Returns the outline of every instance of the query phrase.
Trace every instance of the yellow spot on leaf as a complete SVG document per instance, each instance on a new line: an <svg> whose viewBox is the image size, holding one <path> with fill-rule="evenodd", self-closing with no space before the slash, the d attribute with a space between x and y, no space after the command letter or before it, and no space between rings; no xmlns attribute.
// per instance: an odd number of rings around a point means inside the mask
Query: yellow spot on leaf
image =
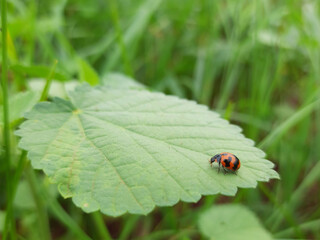
<svg viewBox="0 0 320 240"><path fill-rule="evenodd" d="M73 111L73 114L81 114L82 112L82 110L78 109L77 109Z"/></svg>

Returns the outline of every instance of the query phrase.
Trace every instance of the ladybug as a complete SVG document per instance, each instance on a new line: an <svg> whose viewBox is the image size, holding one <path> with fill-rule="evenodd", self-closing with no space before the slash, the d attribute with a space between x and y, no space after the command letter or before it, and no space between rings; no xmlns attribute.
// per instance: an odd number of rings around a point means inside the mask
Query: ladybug
<svg viewBox="0 0 320 240"><path fill-rule="evenodd" d="M225 171L228 170L234 173L240 168L240 160L233 154L225 152L213 156L210 160L211 167L213 163L216 162L219 164L219 168L218 172L220 172L220 167L222 164L222 167Z"/></svg>

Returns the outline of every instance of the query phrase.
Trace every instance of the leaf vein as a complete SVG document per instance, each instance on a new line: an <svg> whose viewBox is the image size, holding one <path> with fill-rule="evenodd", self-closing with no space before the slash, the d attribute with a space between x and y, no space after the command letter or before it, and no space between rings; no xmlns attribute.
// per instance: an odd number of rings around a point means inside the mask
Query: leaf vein
<svg viewBox="0 0 320 240"><path fill-rule="evenodd" d="M96 149L97 149L107 162L109 162L111 166L112 166L114 171L118 176L121 181L127 188L132 196L135 200L137 204L142 208L140 209L144 209L144 208L140 202L138 200L132 191L130 186L126 183L120 174L112 163L107 157L103 151L95 145L93 141L87 136L83 127L82 121L81 120L78 114L77 116L77 120L78 118L79 125L81 128L81 132L84 138L88 140L91 145Z"/></svg>

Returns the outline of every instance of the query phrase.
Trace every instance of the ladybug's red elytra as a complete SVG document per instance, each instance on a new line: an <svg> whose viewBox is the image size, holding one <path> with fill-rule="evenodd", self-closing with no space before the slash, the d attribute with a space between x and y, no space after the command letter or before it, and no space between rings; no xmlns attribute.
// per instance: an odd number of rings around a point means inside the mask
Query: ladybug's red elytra
<svg viewBox="0 0 320 240"><path fill-rule="evenodd" d="M220 167L222 164L222 167L225 171L226 169L228 170L235 173L240 167L240 160L233 154L226 152L222 152L224 153L217 154L210 159L210 161L211 167L213 163L216 162L219 164L219 168L218 172L220 171Z"/></svg>

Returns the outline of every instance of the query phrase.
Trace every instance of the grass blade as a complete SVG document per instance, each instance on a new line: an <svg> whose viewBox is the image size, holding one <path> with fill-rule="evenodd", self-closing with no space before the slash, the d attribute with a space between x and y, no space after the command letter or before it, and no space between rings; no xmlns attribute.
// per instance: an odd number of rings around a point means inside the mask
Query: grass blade
<svg viewBox="0 0 320 240"><path fill-rule="evenodd" d="M117 1L115 0L111 0L110 3L110 9L113 23L116 30L117 40L119 47L120 47L121 55L125 69L127 75L132 76L133 76L133 74L132 67L128 58L126 47L124 43L123 36L119 22L119 17L118 12Z"/></svg>
<svg viewBox="0 0 320 240"><path fill-rule="evenodd" d="M47 99L50 87L51 84L53 79L53 75L55 71L56 66L58 62L56 59L53 66L46 80L46 83L41 95L40 100L41 101L45 101Z"/></svg>
<svg viewBox="0 0 320 240"><path fill-rule="evenodd" d="M257 147L266 149L267 148L273 144L284 134L295 125L300 121L312 113L312 112L315 108L319 107L320 100L317 100L304 107L298 111L272 131L267 137L263 139Z"/></svg>
<svg viewBox="0 0 320 240"><path fill-rule="evenodd" d="M3 117L4 125L3 132L5 153L4 164L6 171L6 192L7 196L6 197L7 204L5 226L3 235L3 239L6 239L10 228L10 232L14 234L15 230L13 220L14 222L12 211L12 202L10 202L11 190L11 181L10 170L11 164L10 141L10 136L9 113L8 95L7 70L7 53L8 49L7 42L8 38L7 37L8 32L7 29L7 0L1 0L1 11L2 33L2 79L1 83L2 83L3 107ZM12 223L8 225L6 223Z"/></svg>
<svg viewBox="0 0 320 240"><path fill-rule="evenodd" d="M127 50L130 45L130 47L131 51L134 51L136 41L142 36L144 29L145 29L150 18L154 12L158 7L162 1L163 0L146 0L140 7L136 14L134 19L131 21L132 23L130 27L128 28L123 37L124 44ZM116 48L116 49L112 54L107 56L102 68L104 71L104 73L107 72L111 69L118 63L121 53L119 48ZM133 56L132 52L129 54Z"/></svg>
<svg viewBox="0 0 320 240"><path fill-rule="evenodd" d="M320 228L320 219L316 219L318 220L315 220L300 224L300 226L301 230L308 231L312 231L317 232ZM286 229L274 234L274 237L278 238L282 238L294 235L295 231L295 229L291 227L291 228Z"/></svg>
<svg viewBox="0 0 320 240"><path fill-rule="evenodd" d="M29 184L32 195L36 204L36 209L38 217L39 225L39 230L41 238L42 239L47 240L51 239L50 229L49 225L49 221L46 207L44 202L42 198L41 197L40 189L38 185L38 183L34 170L32 169L30 165L29 165L26 170L26 174L27 180Z"/></svg>
<svg viewBox="0 0 320 240"><path fill-rule="evenodd" d="M103 220L103 217L101 213L99 212L95 212L91 214L94 222L97 229L98 235L100 235L100 239L110 240L112 239L106 225L105 224Z"/></svg>

